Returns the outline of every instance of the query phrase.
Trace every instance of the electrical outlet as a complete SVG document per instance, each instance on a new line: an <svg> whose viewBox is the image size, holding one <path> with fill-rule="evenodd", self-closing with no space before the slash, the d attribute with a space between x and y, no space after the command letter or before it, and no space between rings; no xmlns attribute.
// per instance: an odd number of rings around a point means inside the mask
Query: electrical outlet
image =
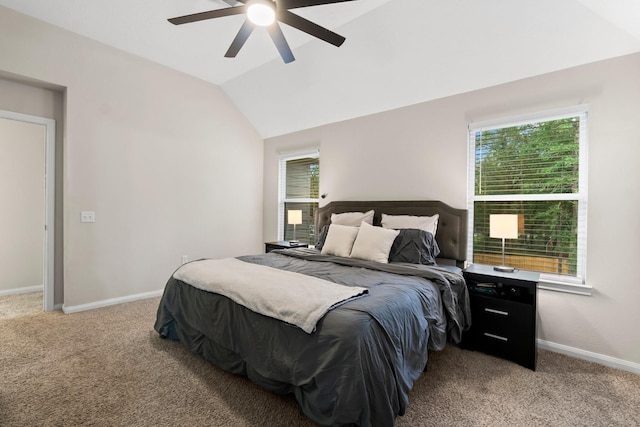
<svg viewBox="0 0 640 427"><path fill-rule="evenodd" d="M182 264L185 264L189 262L189 258L188 255L183 255L182 258Z"/></svg>
<svg viewBox="0 0 640 427"><path fill-rule="evenodd" d="M94 223L95 221L95 211L81 211L81 222L84 223Z"/></svg>

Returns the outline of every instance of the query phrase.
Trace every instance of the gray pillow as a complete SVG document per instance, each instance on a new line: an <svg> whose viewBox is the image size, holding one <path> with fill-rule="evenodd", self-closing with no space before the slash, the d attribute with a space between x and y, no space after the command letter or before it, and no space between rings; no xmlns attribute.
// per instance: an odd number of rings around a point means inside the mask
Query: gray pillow
<svg viewBox="0 0 640 427"><path fill-rule="evenodd" d="M438 245L432 233L423 230L415 229L401 229L392 246L389 256L389 262L402 262L415 264L432 265L436 265L436 258L440 252Z"/></svg>
<svg viewBox="0 0 640 427"><path fill-rule="evenodd" d="M318 239L315 245L316 249L321 251L322 249L328 233L329 227L329 225L325 225L322 229L319 234Z"/></svg>

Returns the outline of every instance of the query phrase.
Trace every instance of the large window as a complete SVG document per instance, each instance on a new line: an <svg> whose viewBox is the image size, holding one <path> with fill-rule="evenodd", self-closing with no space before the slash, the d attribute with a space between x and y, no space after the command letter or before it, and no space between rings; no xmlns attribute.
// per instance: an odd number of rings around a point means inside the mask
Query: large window
<svg viewBox="0 0 640 427"><path fill-rule="evenodd" d="M278 240L294 240L294 225L290 219L298 215L290 211L301 211L301 224L295 224L295 239L305 243L314 244L316 240L315 231L315 216L319 203L319 175L320 171L318 150L312 152L302 153L295 155L281 156L279 168L280 173L279 182L279 213Z"/></svg>
<svg viewBox="0 0 640 427"><path fill-rule="evenodd" d="M541 272L541 282L566 287L584 285L586 245L586 210L587 196L586 149L587 109L582 106L568 110L550 112L522 119L499 122L473 124L469 126L469 206L472 231L469 247L472 252L469 258L476 263L495 265L502 264L502 239L489 237L489 218L491 214L518 214L518 238L505 240L506 264L520 269Z"/></svg>

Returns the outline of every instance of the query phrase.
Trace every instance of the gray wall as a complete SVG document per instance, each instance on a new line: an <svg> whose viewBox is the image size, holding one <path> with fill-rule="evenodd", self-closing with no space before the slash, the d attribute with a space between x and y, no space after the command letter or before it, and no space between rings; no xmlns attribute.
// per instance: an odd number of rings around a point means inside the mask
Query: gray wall
<svg viewBox="0 0 640 427"><path fill-rule="evenodd" d="M640 360L639 334L640 312L636 307L640 299L640 287L633 267L640 257L640 169L637 165L640 154L640 78L640 54L634 54L399 109L315 128L266 140L264 160L264 240L274 240L277 232L277 154L306 145L320 145L320 192L329 194L326 201L352 199L437 199L459 208L466 208L467 182L467 123L512 116L581 104L589 104L589 179L587 283L595 288L592 297L549 291L539 291L539 338L585 355L590 352L638 364Z"/></svg>

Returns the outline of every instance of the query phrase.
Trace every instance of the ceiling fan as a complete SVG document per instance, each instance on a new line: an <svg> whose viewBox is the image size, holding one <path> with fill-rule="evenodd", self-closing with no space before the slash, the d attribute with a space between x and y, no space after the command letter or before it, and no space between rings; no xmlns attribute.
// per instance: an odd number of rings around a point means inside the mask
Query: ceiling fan
<svg viewBox="0 0 640 427"><path fill-rule="evenodd" d="M246 14L247 18L224 56L232 58L236 56L256 26L261 26L265 27L285 63L289 63L295 60L290 47L285 38L278 21L288 25L338 47L344 43L345 38L290 11L292 9L349 1L354 0L237 0L223 0L230 5L241 3L240 5L168 19L171 24L178 25L227 16L242 14Z"/></svg>

